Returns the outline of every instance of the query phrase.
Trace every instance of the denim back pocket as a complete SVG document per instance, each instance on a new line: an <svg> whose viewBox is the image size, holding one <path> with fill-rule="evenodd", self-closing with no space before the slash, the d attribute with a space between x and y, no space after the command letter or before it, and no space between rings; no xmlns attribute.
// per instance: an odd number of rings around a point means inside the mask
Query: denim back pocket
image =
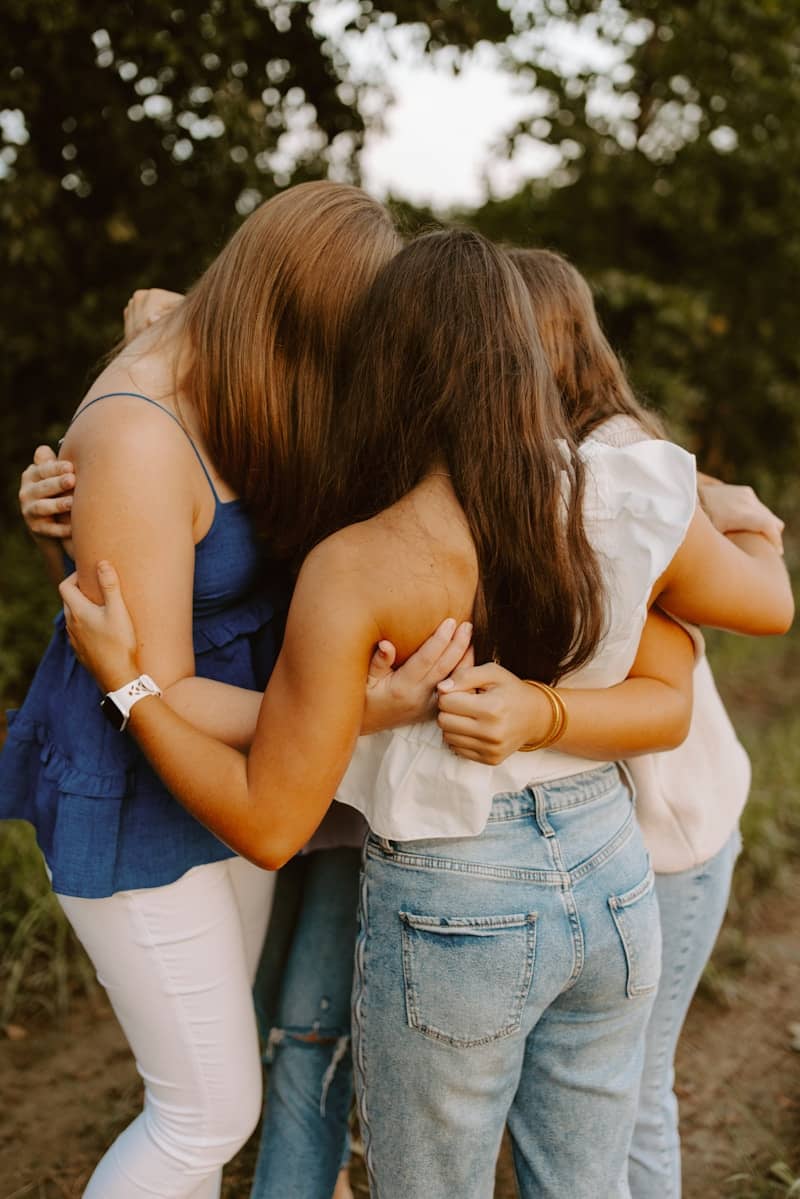
<svg viewBox="0 0 800 1199"><path fill-rule="evenodd" d="M657 988L661 967L661 937L659 911L654 886L655 879L651 868L637 886L622 894L610 897L608 903L623 946L627 967L626 994L631 998L651 993Z"/></svg>
<svg viewBox="0 0 800 1199"><path fill-rule="evenodd" d="M536 939L536 914L463 917L423 915L400 912L407 1017L409 1025L431 1038L461 1048L479 1046L518 1031L532 979Z"/></svg>

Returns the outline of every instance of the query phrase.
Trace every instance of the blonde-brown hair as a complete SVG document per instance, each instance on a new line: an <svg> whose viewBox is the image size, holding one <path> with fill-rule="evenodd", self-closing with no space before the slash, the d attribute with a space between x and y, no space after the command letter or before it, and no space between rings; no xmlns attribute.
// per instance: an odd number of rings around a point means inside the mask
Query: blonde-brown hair
<svg viewBox="0 0 800 1199"><path fill-rule="evenodd" d="M319 500L319 470L330 427L334 384L342 334L356 302L385 263L398 251L401 242L386 208L357 187L323 181L300 184L268 200L247 219L189 293L176 315L191 345L191 362L180 382L181 391L192 399L202 437L221 475L244 500L255 523L275 552L290 554L303 544Z"/></svg>
<svg viewBox="0 0 800 1199"><path fill-rule="evenodd" d="M583 525L584 468L562 414L547 357L542 348L526 286L504 252L472 230L448 230L421 235L385 265L357 307L352 336L344 340L347 353L331 446L331 494L318 535L366 518L396 502L418 484L431 469L448 469L476 548L480 580L475 603L475 649L479 662L494 657L520 675L550 683L591 659L604 628L604 594L599 566Z"/></svg>
<svg viewBox="0 0 800 1199"><path fill-rule="evenodd" d="M600 325L590 287L578 270L562 256L552 251L540 249L509 249L509 256L525 280L532 299L537 327L561 395L564 414L576 439L580 441L611 417L622 414L634 418L647 434L657 438L666 436L662 421L636 398L622 364L610 345Z"/></svg>

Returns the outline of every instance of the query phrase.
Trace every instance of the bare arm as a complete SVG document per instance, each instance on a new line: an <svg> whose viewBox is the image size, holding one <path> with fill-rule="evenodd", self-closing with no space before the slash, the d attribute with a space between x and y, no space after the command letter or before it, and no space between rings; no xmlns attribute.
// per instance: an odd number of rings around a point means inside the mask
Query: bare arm
<svg viewBox="0 0 800 1199"><path fill-rule="evenodd" d="M369 733L433 717L436 710L436 684L465 662L470 648L472 625L449 619L399 668L394 670L395 648L387 641L376 648L370 665L362 732ZM49 446L39 446L21 478L19 499L22 516L42 555L49 577L56 589L64 576L62 547L71 553L71 512L76 476L72 462L58 459ZM237 748L246 749L253 740L263 693L193 677L179 680L165 692L165 700L189 722ZM150 306L159 298L150 291L135 293L126 309L126 325L131 324L130 335L134 337L151 315ZM162 293L180 300L173 293Z"/></svg>
<svg viewBox="0 0 800 1199"><path fill-rule="evenodd" d="M432 718L436 711L437 696L436 685L467 660L471 661L470 644L472 625L448 618L400 668L392 669L395 653L392 643L382 641L372 654L367 680L361 733L366 734ZM262 699L262 693L194 677L180 680L167 690L165 699L173 709L192 725L217 737L228 745L244 750L249 748L255 735ZM214 710L213 726L208 719L208 712Z"/></svg>
<svg viewBox="0 0 800 1199"><path fill-rule="evenodd" d="M192 639L192 602L195 505L192 474L196 467L179 430L167 426L163 416L131 407L137 402L116 401L113 411L99 405L82 416L69 436L78 479L73 510L75 560L81 588L99 600L94 564L100 556L113 555L125 580L126 593L137 628L142 669L158 677L167 701L206 731L235 746L246 746L253 736L261 694L196 677Z"/></svg>
<svg viewBox="0 0 800 1199"><path fill-rule="evenodd" d="M686 738L691 717L694 647L689 634L660 612L650 612L629 678L607 689L557 688L568 712L567 730L553 748L566 753L603 761L676 747ZM452 679L440 684L439 721L446 743L459 755L495 766L526 743L540 741L548 732L552 716L550 704L541 693L494 663L455 673Z"/></svg>
<svg viewBox="0 0 800 1199"><path fill-rule="evenodd" d="M698 508L689 527L686 538L664 573L655 585L651 598L667 611L686 621L752 635L772 635L786 632L794 619L794 604L790 580L781 556L765 537L756 533L730 533L725 537L717 531L703 511Z"/></svg>
<svg viewBox="0 0 800 1199"><path fill-rule="evenodd" d="M232 847L266 868L277 868L300 848L318 825L349 762L362 722L367 674L374 645L380 640L380 632L362 576L351 559L324 545L314 552L301 571L289 615L284 646L262 702L255 739L249 758L189 725L162 701L151 697L134 706L129 727L164 782L188 809ZM145 664L140 643L121 598L115 572L102 573L105 607L92 606L72 581L61 585L71 637L82 660L106 690L128 682Z"/></svg>
<svg viewBox="0 0 800 1199"><path fill-rule="evenodd" d="M742 532L761 533L779 553L783 553L782 535L785 527L784 522L765 505L750 486L729 484L698 472L698 490L702 506L715 528L721 533Z"/></svg>

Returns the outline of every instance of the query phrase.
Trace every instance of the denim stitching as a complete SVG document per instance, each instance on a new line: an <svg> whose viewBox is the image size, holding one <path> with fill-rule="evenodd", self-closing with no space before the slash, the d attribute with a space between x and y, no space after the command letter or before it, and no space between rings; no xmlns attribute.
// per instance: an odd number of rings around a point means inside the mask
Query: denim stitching
<svg viewBox="0 0 800 1199"><path fill-rule="evenodd" d="M560 895L570 929L573 957L573 968L563 990L568 991L576 984L582 971L585 959L585 948L582 925L580 919L573 887L570 881L561 888ZM552 835L548 840L549 849L555 865L564 870L563 857L557 835ZM565 872L568 879L570 878L569 872Z"/></svg>
<svg viewBox="0 0 800 1199"><path fill-rule="evenodd" d="M535 956L536 940L536 913L530 913L521 917L487 917L481 919L502 920L514 919L515 924L497 924L498 928L524 928L526 933L524 966L518 987L512 998L512 1007L507 1021L499 1030L481 1037L471 1038L455 1037L423 1021L420 1010L418 986L414 978L411 942L407 929L416 927L408 920L409 913L399 913L403 923L402 938L402 955L408 1025L428 1038L455 1048L474 1048L489 1044L519 1032L523 1011L531 986Z"/></svg>
<svg viewBox="0 0 800 1199"><path fill-rule="evenodd" d="M658 985L657 981L651 984L634 983L640 964L640 954L633 931L626 917L626 909L653 892L654 886L654 875L651 867L640 883L622 895L609 897L608 904L612 917L622 943L627 965L626 995L630 998L635 998L655 992Z"/></svg>
<svg viewBox="0 0 800 1199"><path fill-rule="evenodd" d="M483 877L498 881L521 881L556 887L575 885L598 867L604 864L629 842L635 830L632 810L624 823L605 846L579 866L569 871L555 871L493 866L447 858L411 853L398 850L387 853L369 837L365 844L366 855L378 861L390 861L400 866L434 872L446 871Z"/></svg>
<svg viewBox="0 0 800 1199"><path fill-rule="evenodd" d="M550 871L495 866L487 867L481 864L461 861L457 859L443 858L397 851L389 855L368 840L366 848L367 855L376 860L390 861L401 866L434 872L448 871L468 875L476 875L500 881L526 881L552 886L560 886L569 881L567 876L563 876Z"/></svg>
<svg viewBox="0 0 800 1199"><path fill-rule="evenodd" d="M361 917L359 931L356 942L354 968L354 985L352 1011L352 1053L354 1073L358 1075L360 1083L355 1089L359 1123L364 1151L364 1159L367 1170L370 1192L374 1199L379 1199L379 1192L374 1170L371 1135L366 1098L366 1080L365 1049L362 1025L363 1017L363 1006L366 988L364 964L366 936L368 921L368 894L366 864L366 840L362 855L362 866L360 886L360 901Z"/></svg>
<svg viewBox="0 0 800 1199"><path fill-rule="evenodd" d="M625 847L633 836L636 830L633 812L632 810L618 831L605 846L585 862L570 871L570 881L574 885L605 863L618 852Z"/></svg>

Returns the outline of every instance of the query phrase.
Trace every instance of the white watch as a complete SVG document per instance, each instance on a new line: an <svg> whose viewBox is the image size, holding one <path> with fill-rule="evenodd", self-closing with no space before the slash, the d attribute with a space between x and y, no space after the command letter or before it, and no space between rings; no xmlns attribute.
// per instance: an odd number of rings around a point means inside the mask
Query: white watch
<svg viewBox="0 0 800 1199"><path fill-rule="evenodd" d="M100 702L101 709L108 720L117 731L122 732L126 728L132 708L139 700L148 696L162 696L162 691L150 676L143 674L117 690L107 693Z"/></svg>

